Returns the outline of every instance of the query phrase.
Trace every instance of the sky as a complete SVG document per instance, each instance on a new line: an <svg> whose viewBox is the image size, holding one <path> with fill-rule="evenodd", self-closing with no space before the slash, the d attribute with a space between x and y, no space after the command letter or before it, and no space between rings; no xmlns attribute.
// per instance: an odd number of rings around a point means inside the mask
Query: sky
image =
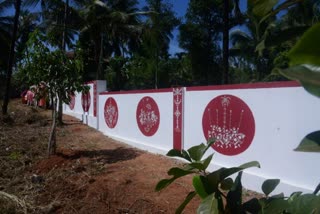
<svg viewBox="0 0 320 214"><path fill-rule="evenodd" d="M173 5L173 12L174 10L178 18L179 17L183 18L187 10L189 0L168 0L166 1ZM174 37L171 41L170 43L169 52L172 56L173 55L176 53L181 52L184 50L180 48L178 42L178 29L175 29L173 33ZM246 11L247 4L245 3L248 1L244 0L240 0L240 10L242 11ZM145 0L140 0L140 6L145 5ZM243 27L235 27L238 28L243 29ZM231 31L235 29L231 29Z"/></svg>
<svg viewBox="0 0 320 214"><path fill-rule="evenodd" d="M164 0L166 1L170 4L172 4L172 8L178 18L182 18L183 19L188 7L189 0ZM178 29L176 28L173 32L173 37L170 43L169 52L172 56L173 55L176 53L181 52L184 50L180 48L178 42ZM240 7L241 11L245 11L246 5L246 0L241 0L240 3ZM139 8L143 8L146 4L145 0L139 0L139 4L138 6ZM14 12L13 8L7 13L12 13ZM35 10L37 10L36 7Z"/></svg>
<svg viewBox="0 0 320 214"><path fill-rule="evenodd" d="M173 8L172 8L178 18L183 18L186 12L188 6L189 0L168 0L166 1L170 4L172 4ZM170 43L169 49L169 53L172 55L174 55L176 53L181 52L184 50L180 48L178 42L178 29L176 28L173 33L173 37ZM142 6L146 5L145 0L139 0L139 7L144 7Z"/></svg>

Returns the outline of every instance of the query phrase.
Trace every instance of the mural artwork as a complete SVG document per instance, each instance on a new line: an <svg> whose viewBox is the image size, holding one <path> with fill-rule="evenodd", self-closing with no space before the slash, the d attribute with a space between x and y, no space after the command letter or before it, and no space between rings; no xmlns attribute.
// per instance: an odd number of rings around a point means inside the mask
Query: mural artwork
<svg viewBox="0 0 320 214"><path fill-rule="evenodd" d="M90 108L91 102L91 97L90 92L86 92L88 93L82 93L81 99L83 111L86 112L88 112Z"/></svg>
<svg viewBox="0 0 320 214"><path fill-rule="evenodd" d="M117 125L118 117L118 107L116 102L114 98L110 97L106 100L104 108L104 115L105 121L107 125L109 128L113 128Z"/></svg>
<svg viewBox="0 0 320 214"><path fill-rule="evenodd" d="M73 110L75 106L75 95L70 95L70 101L69 106L70 110Z"/></svg>
<svg viewBox="0 0 320 214"><path fill-rule="evenodd" d="M136 114L136 120L139 128L142 133L146 136L152 136L157 132L160 122L160 113L156 102L150 97L147 96L142 98L138 104Z"/></svg>
<svg viewBox="0 0 320 214"><path fill-rule="evenodd" d="M173 91L173 125L174 131L173 135L174 149L181 150L182 148L182 118L183 92L183 88L174 88Z"/></svg>
<svg viewBox="0 0 320 214"><path fill-rule="evenodd" d="M207 105L203 114L202 122L203 132L206 139L214 138L216 141L212 147L218 152L225 155L237 155L245 151L250 145L253 139L255 132L255 124L253 115L250 109L246 103L238 97L231 95L221 95L211 100L208 105Z"/></svg>

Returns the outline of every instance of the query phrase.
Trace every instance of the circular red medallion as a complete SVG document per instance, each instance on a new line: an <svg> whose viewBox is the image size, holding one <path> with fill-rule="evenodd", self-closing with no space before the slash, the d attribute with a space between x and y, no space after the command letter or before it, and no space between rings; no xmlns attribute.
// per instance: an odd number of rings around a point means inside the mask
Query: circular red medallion
<svg viewBox="0 0 320 214"><path fill-rule="evenodd" d="M216 141L212 147L218 152L225 155L236 155L241 153L245 151L250 145L253 139L255 132L255 124L253 115L250 109L246 103L239 98L235 96L231 95L221 95L211 100L208 105L207 105L203 114L202 122L203 132L206 139L214 138Z"/></svg>
<svg viewBox="0 0 320 214"><path fill-rule="evenodd" d="M73 110L75 105L75 96L74 95L70 95L70 98L69 107L72 111Z"/></svg>
<svg viewBox="0 0 320 214"><path fill-rule="evenodd" d="M106 100L104 108L104 115L105 121L107 125L109 128L113 128L117 125L118 117L118 109L117 104L114 98L110 97Z"/></svg>
<svg viewBox="0 0 320 214"><path fill-rule="evenodd" d="M138 104L136 112L136 118L138 126L141 132L146 136L150 136L154 135L157 131L159 126L160 120L160 115L158 107L155 101L150 97L147 96L142 98Z"/></svg>
<svg viewBox="0 0 320 214"><path fill-rule="evenodd" d="M82 107L84 112L88 112L90 108L91 101L91 97L90 92L86 92L88 93L82 93L81 101L82 103Z"/></svg>

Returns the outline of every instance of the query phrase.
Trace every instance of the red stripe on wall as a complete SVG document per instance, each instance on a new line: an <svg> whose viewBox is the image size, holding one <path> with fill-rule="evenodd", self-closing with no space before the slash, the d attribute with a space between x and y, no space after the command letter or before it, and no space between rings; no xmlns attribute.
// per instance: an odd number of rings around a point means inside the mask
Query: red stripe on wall
<svg viewBox="0 0 320 214"><path fill-rule="evenodd" d="M93 85L93 89L94 103L94 107L93 112L95 118L97 115L97 81L94 81Z"/></svg>
<svg viewBox="0 0 320 214"><path fill-rule="evenodd" d="M172 92L172 88L165 88L163 89L155 89L143 90L139 90L123 91L107 92L101 92L100 95L116 95L129 94L133 94L150 93L159 93Z"/></svg>
<svg viewBox="0 0 320 214"><path fill-rule="evenodd" d="M239 84L223 85L207 86L203 86L187 87L186 91L194 91L213 90L224 90L243 89L251 89L268 88L272 88L291 87L300 87L301 85L299 82L295 81L283 81L281 82L263 82L259 83Z"/></svg>
<svg viewBox="0 0 320 214"><path fill-rule="evenodd" d="M183 102L184 104L183 88L179 87L181 88L173 88L173 148L178 150L182 150L182 143L183 123Z"/></svg>

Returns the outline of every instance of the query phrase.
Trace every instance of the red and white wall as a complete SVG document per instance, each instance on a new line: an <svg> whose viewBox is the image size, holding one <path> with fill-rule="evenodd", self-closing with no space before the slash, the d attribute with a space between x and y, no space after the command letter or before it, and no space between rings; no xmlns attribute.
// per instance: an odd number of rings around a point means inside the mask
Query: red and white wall
<svg viewBox="0 0 320 214"><path fill-rule="evenodd" d="M73 110L67 106L65 113L75 116L91 126L96 128L104 134L134 146L153 152L164 154L172 148L181 149L187 149L202 142L206 142L208 138L216 138L217 140L212 149L208 151L206 155L215 153L210 169L213 170L219 167L228 167L237 166L249 161L258 160L261 165L261 169L249 169L245 171L243 181L244 186L252 190L261 191L261 184L265 179L274 178L281 178L281 183L276 191L288 194L294 191L312 191L319 181L320 172L313 167L320 164L319 154L296 152L292 151L307 134L320 129L320 114L317 113L320 108L320 100L309 94L295 82L284 82L198 87L120 92L103 92L106 85L104 81L95 81L88 84L91 88L90 95L83 96L77 93ZM90 97L91 106L86 114L82 105L84 98Z"/></svg>
<svg viewBox="0 0 320 214"><path fill-rule="evenodd" d="M99 130L109 136L133 145L140 148L164 154L172 148L173 124L172 89L164 89L166 90L137 91L133 91L125 93L119 92L112 93L104 92L99 95L99 113L100 117L99 122Z"/></svg>
<svg viewBox="0 0 320 214"><path fill-rule="evenodd" d="M81 120L86 124L94 128L98 129L98 119L97 115L99 104L99 93L106 90L106 81L101 81L99 80L95 81L91 81L84 84L90 87L89 92L85 94L83 93L77 93L73 96L69 105L64 105L64 113L75 117Z"/></svg>

